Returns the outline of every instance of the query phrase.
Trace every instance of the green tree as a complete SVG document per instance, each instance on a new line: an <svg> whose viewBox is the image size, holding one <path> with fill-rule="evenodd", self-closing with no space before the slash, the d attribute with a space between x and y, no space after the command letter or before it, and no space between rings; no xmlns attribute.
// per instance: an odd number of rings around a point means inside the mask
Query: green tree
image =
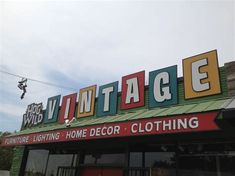
<svg viewBox="0 0 235 176"><path fill-rule="evenodd" d="M12 162L13 156L13 151L14 147L2 147L1 145L3 137L12 133L7 132L0 132L0 170L10 170Z"/></svg>

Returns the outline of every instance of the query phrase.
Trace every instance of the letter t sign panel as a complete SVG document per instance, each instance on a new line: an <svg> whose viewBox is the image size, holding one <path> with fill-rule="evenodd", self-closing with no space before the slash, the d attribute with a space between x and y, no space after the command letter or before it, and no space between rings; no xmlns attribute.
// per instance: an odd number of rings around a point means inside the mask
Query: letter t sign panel
<svg viewBox="0 0 235 176"><path fill-rule="evenodd" d="M220 81L218 64L217 53L217 52L218 51L214 50L209 52L198 55L184 59L183 62L184 85L185 93L185 99L188 99L200 97L212 95L221 93Z"/></svg>

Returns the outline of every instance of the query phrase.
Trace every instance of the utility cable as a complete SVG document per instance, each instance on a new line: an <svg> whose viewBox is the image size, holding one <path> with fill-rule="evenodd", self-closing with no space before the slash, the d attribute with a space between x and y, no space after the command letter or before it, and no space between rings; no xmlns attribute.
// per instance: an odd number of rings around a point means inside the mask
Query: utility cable
<svg viewBox="0 0 235 176"><path fill-rule="evenodd" d="M64 89L76 91L76 89L74 88L69 87L56 84L52 83L39 80L31 78L26 77L16 74L11 73L6 71L0 70L0 72L6 74L16 77L21 78L25 78L31 81L37 82L43 84L50 86L56 87Z"/></svg>

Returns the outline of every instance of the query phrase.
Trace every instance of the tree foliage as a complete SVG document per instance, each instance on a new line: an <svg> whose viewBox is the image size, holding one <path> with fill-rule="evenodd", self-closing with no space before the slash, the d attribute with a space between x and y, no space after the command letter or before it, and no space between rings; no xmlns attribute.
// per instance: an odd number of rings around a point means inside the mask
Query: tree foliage
<svg viewBox="0 0 235 176"><path fill-rule="evenodd" d="M3 137L12 133L7 132L0 132L0 170L10 170L12 162L13 156L13 149L15 148L11 147L2 147L1 145Z"/></svg>

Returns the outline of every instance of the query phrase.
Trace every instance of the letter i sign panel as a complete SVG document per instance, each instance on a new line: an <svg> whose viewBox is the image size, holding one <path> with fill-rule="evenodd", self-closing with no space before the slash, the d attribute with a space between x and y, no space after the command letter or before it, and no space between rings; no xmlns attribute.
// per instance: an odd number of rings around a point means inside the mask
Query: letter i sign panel
<svg viewBox="0 0 235 176"><path fill-rule="evenodd" d="M219 74L218 65L217 52L218 51L214 50L213 51L190 57L183 60L183 65L184 85L185 99L188 99L200 97L212 95L221 93L220 81Z"/></svg>

